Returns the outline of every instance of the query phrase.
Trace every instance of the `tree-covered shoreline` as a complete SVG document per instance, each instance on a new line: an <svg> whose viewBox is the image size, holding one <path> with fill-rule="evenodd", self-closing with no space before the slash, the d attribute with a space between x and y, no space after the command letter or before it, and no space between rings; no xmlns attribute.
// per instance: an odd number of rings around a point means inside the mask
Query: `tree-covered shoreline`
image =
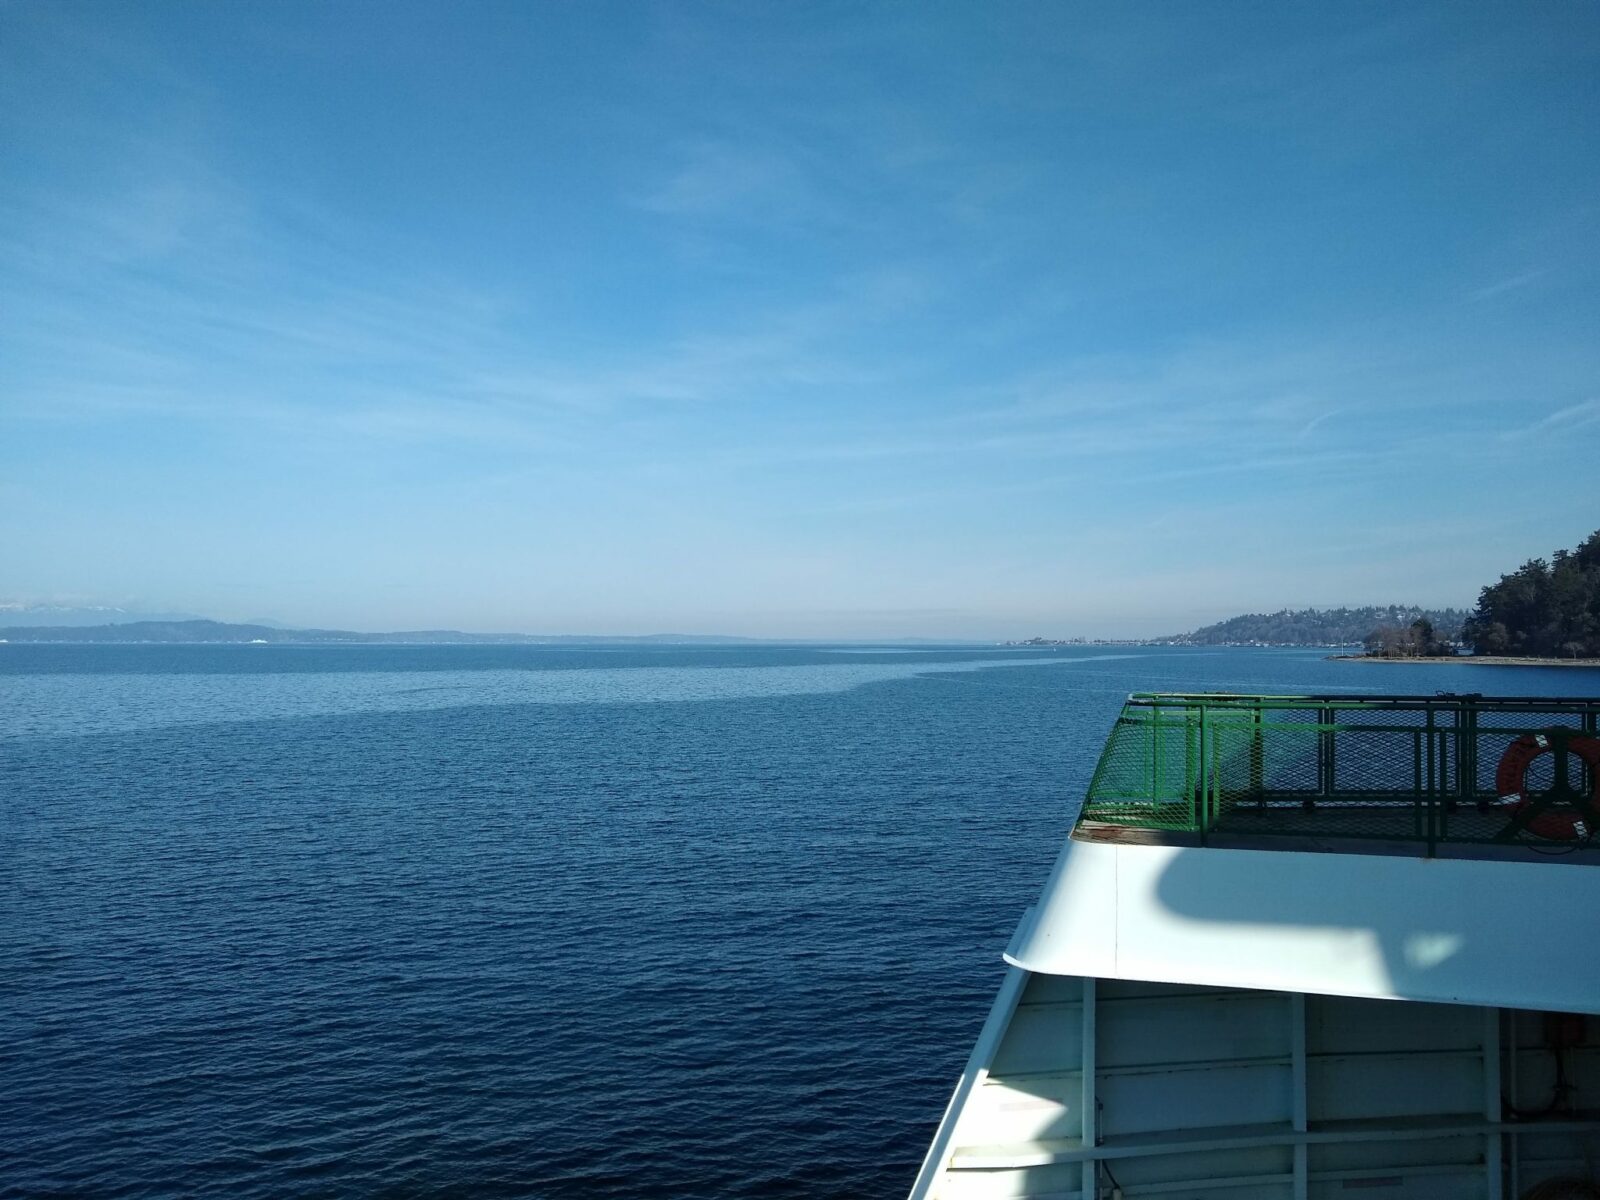
<svg viewBox="0 0 1600 1200"><path fill-rule="evenodd" d="M1477 607L1463 626L1462 639L1475 656L1566 658L1600 658L1600 529L1571 551L1557 550L1549 561L1534 558L1482 590Z"/></svg>
<svg viewBox="0 0 1600 1200"><path fill-rule="evenodd" d="M1388 627L1408 629L1417 621L1426 621L1441 639L1452 640L1458 636L1468 613L1460 609L1425 609L1415 606L1393 605L1283 610L1268 614L1256 613L1242 614L1169 640L1178 644L1209 645L1343 646L1362 644L1377 629Z"/></svg>

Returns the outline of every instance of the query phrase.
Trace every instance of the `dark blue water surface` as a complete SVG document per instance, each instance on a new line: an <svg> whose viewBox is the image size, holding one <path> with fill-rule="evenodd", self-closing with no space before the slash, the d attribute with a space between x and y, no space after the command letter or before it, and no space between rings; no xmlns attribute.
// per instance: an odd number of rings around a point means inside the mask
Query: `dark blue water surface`
<svg viewBox="0 0 1600 1200"><path fill-rule="evenodd" d="M999 953L1053 860L1123 694L1136 689L1585 693L1595 672L1324 662L1319 652L1152 650L559 649L479 647L0 647L0 1196L893 1196L905 1192L1001 976Z"/></svg>

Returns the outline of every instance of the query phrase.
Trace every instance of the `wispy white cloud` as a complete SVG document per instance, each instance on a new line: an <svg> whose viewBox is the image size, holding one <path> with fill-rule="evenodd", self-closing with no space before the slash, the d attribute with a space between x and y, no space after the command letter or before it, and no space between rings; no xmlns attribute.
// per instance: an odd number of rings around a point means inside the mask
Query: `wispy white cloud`
<svg viewBox="0 0 1600 1200"><path fill-rule="evenodd" d="M8 368L16 380L0 400L14 414L63 420L118 412L324 430L377 437L443 437L536 444L664 404L749 406L798 389L860 389L882 376L874 357L841 353L835 342L925 302L925 277L903 267L847 273L825 297L795 300L652 342L575 351L529 329L526 306L463 283L408 276L403 267L364 259L341 234L303 205L291 224L279 220L270 196L247 206L203 168L190 178L168 172L164 186L60 210L34 195L23 235L0 246L21 315L9 332L12 344L25 351ZM48 226L56 251L43 258L26 230ZM149 255L165 259L160 273L143 268ZM214 217L198 222L187 216L203 208Z"/></svg>
<svg viewBox="0 0 1600 1200"><path fill-rule="evenodd" d="M1304 442L1321 426L1335 417L1340 415L1343 410L1335 408L1317 414L1302 427L1297 435L1297 440Z"/></svg>
<svg viewBox="0 0 1600 1200"><path fill-rule="evenodd" d="M1467 298L1473 302L1482 302L1510 292L1525 288L1550 274L1550 268L1540 268L1516 274L1470 292Z"/></svg>
<svg viewBox="0 0 1600 1200"><path fill-rule="evenodd" d="M920 594L951 611L1055 611L1094 568L1095 603L1168 603L1158 593L1188 587L1219 603L1258 587L1331 602L1408 577L1407 529L1458 552L1478 526L1582 509L1582 448L1596 431L1600 365L1580 291L1589 219L1521 241L1491 216L1526 200L1528 230L1550 226L1556 201L1525 187L1489 195L1517 159L1509 124L1483 137L1485 201L1430 225L1436 185L1461 167L1418 152L1517 104L1456 111L1468 62L1448 46L1408 73L1434 17L1274 18L1245 40L1145 14L1085 22L864 10L820 23L796 10L751 21L742 8L656 13L588 69L481 80L443 65L415 115L397 98L392 144L353 121L295 129L271 105L273 71L230 80L154 8L118 20L160 32L136 45L90 20L22 75L1 72L0 135L26 139L33 169L0 176L0 458L0 522L44 580L73 538L105 560L172 513L225 556L233 531L289 515L261 540L308 596L333 576L365 595L413 568L385 539L406 527L461 579L498 581L507 598L558 587L575 612L602 592L633 595L640 576L690 609L714 593L754 607L807 586L820 612L851 593L892 608ZM310 78L328 47L297 36L284 78ZM223 571L242 590L260 585L254 547ZM397 29L384 53L429 55ZM347 68L380 74L352 43ZM118 579L156 570L130 554ZM1442 549L1426 563L1460 581Z"/></svg>
<svg viewBox="0 0 1600 1200"><path fill-rule="evenodd" d="M662 178L636 198L642 208L661 213L700 217L729 216L744 220L775 212L797 213L817 201L805 176L796 163L769 148L742 148L727 142L702 139L683 145L678 152L678 163Z"/></svg>
<svg viewBox="0 0 1600 1200"><path fill-rule="evenodd" d="M1528 425L1507 432L1507 436L1515 438L1533 438L1549 434L1565 435L1595 426L1600 424L1600 397L1594 397L1560 409Z"/></svg>

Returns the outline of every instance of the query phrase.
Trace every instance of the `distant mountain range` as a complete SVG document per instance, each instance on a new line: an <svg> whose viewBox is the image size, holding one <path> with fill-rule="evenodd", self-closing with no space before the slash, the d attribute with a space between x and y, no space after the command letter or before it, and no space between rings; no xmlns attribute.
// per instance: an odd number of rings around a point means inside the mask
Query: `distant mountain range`
<svg viewBox="0 0 1600 1200"><path fill-rule="evenodd" d="M37 604L0 603L0 627L72 627L149 622L182 622L202 619L195 614L178 612L137 612L114 606L80 606Z"/></svg>
<svg viewBox="0 0 1600 1200"><path fill-rule="evenodd" d="M1438 636L1451 641L1458 640L1468 612L1458 609L1425 609L1414 606L1368 606L1321 609L1283 610L1269 614L1245 614L1174 637L1159 639L1163 643L1195 645L1235 645L1248 644L1321 646L1356 645L1383 625L1406 629L1419 618L1431 621Z"/></svg>
<svg viewBox="0 0 1600 1200"><path fill-rule="evenodd" d="M599 637L570 635L477 634L451 630L436 630L378 633L317 629L289 629L274 625L231 623L194 618L136 620L122 623L38 625L14 625L0 628L0 641L29 642L215 644L545 644L724 644L747 643L757 640L727 636L671 634Z"/></svg>
<svg viewBox="0 0 1600 1200"><path fill-rule="evenodd" d="M275 622L228 623L175 614L158 616L126 614L114 609L31 609L19 620L19 609L0 607L0 640L11 642L218 644L497 644L509 645L646 644L716 645L759 644L773 639L669 633L639 636L488 634L441 630L370 633L344 630L287 628ZM1126 640L1136 644L1333 646L1358 644L1381 625L1405 628L1420 617L1431 620L1439 637L1457 640L1467 613L1456 609L1429 610L1413 606L1370 606L1357 608L1285 610L1270 614L1244 614L1188 633L1168 637ZM32 619L49 610L74 616L48 625ZM1077 643L1034 638L1014 645L1060 645ZM898 643L951 644L932 639L887 639ZM97 622L80 619L85 614L99 614ZM111 612L128 619L106 619Z"/></svg>

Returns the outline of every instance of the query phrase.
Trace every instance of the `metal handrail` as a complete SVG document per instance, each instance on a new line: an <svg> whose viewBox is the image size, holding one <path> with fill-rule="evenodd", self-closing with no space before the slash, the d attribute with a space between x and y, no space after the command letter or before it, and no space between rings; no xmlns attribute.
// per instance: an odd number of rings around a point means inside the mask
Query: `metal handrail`
<svg viewBox="0 0 1600 1200"><path fill-rule="evenodd" d="M1217 839L1285 837L1417 843L1431 856L1442 844L1556 845L1560 850L1600 850L1600 808L1595 765L1600 736L1600 698L1497 697L1448 693L1427 696L1351 695L1274 696L1225 693L1136 693L1129 696L1097 765L1080 818L1084 824L1162 832L1204 844ZM1516 792L1507 794L1502 760L1516 747L1521 775Z"/></svg>

